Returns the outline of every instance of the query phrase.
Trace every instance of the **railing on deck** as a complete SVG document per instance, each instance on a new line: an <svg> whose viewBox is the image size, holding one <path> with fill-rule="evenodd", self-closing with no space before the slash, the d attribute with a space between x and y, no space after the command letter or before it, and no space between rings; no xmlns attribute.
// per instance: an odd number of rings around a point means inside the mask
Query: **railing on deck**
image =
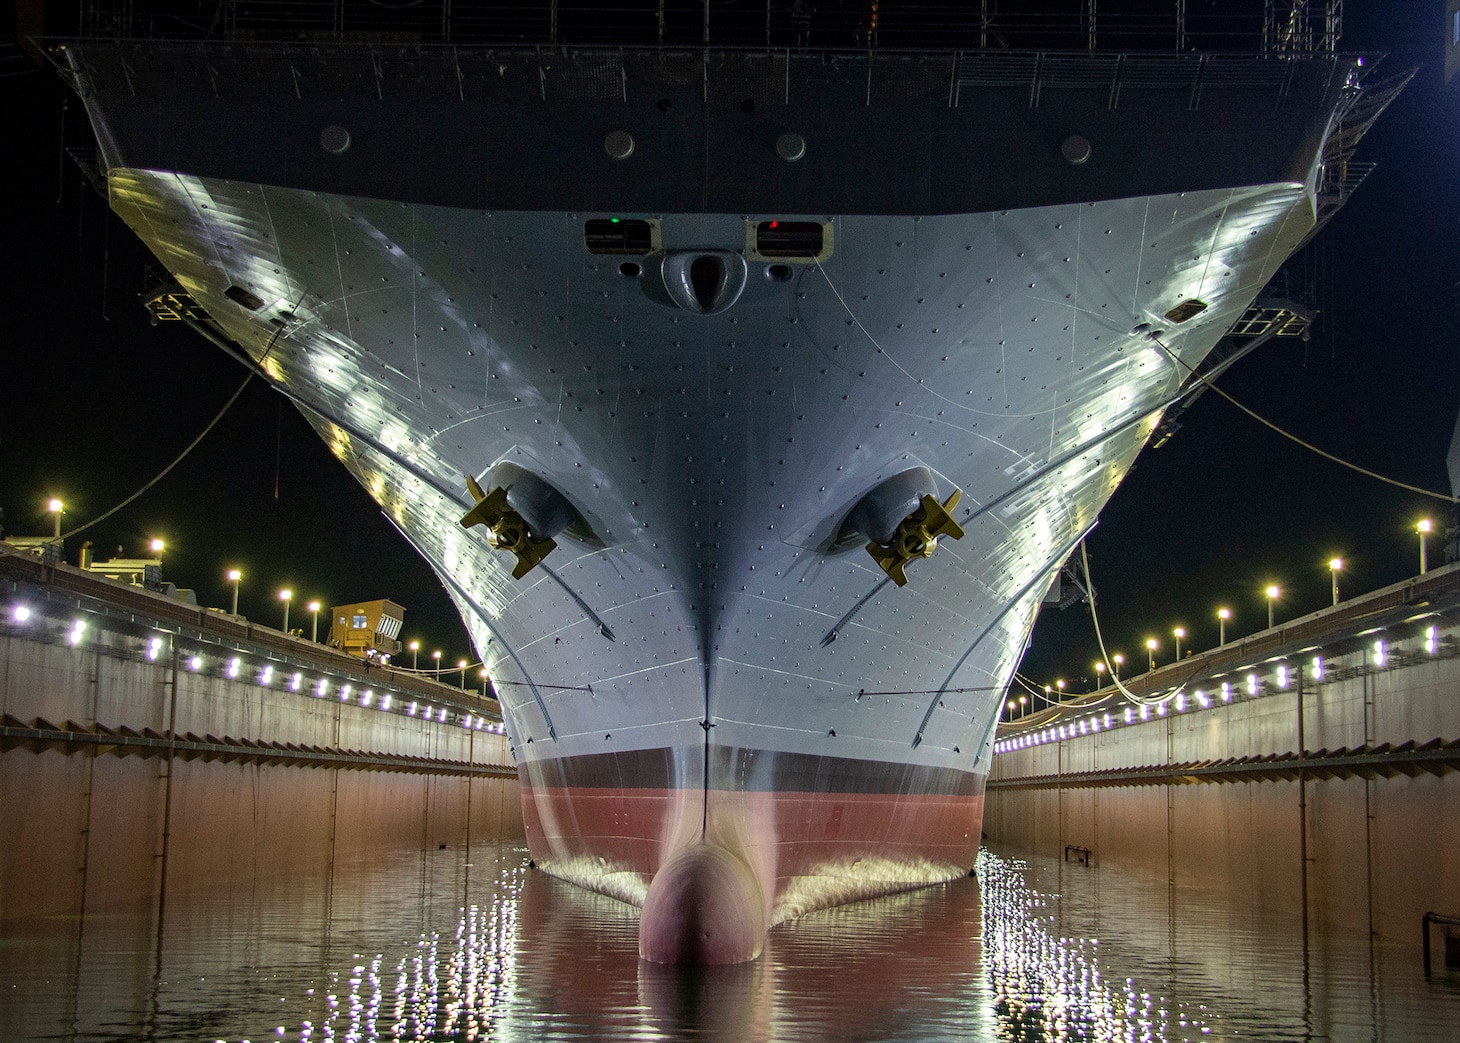
<svg viewBox="0 0 1460 1043"><path fill-rule="evenodd" d="M396 44L701 46L793 49L929 48L1075 50L1334 52L1341 32L1342 0L1174 0L1154 13L1148 0L1039 0L1035 2L891 0L681 0L541 0L535 3L494 3L475 0L222 0L212 3L178 3L165 0L81 0L77 30L85 38L190 38L316 42L361 41Z"/></svg>

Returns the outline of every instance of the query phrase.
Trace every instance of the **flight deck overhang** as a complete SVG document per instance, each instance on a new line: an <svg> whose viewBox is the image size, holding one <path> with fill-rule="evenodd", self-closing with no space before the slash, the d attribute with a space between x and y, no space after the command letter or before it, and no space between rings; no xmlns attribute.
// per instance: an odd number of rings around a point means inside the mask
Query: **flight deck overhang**
<svg viewBox="0 0 1460 1043"><path fill-rule="evenodd" d="M90 110L105 164L415 203L475 209L621 213L703 212L808 215L968 213L1286 182L1315 186L1323 143L1356 96L1364 59L1351 55L1108 54L997 52L865 53L618 50L558 51L549 59L537 50L147 41L82 41L61 45L61 62Z"/></svg>

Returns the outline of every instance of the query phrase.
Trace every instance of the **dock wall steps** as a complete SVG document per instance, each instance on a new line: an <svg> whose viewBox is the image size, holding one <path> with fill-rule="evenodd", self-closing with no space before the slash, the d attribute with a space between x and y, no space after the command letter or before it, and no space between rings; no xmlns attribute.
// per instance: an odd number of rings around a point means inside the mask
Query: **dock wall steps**
<svg viewBox="0 0 1460 1043"><path fill-rule="evenodd" d="M1460 739L1447 742L1437 738L1421 743L1384 744L1299 753L1290 752L1229 758L1213 761L1197 761L1030 776L989 779L988 790L1072 788L1254 782L1306 779L1391 778L1401 774L1412 778L1424 774L1439 776L1460 770Z"/></svg>
<svg viewBox="0 0 1460 1043"><path fill-rule="evenodd" d="M25 721L6 713L0 720L0 752L24 747L35 753L54 751L100 755L159 757L173 756L188 760L235 762L311 767L341 767L351 769L515 779L517 772L512 765L473 763L457 760L279 742L262 742L244 738L186 733L172 738L149 727L139 731L124 725L112 729L100 723L88 726L69 719L63 727L40 717Z"/></svg>

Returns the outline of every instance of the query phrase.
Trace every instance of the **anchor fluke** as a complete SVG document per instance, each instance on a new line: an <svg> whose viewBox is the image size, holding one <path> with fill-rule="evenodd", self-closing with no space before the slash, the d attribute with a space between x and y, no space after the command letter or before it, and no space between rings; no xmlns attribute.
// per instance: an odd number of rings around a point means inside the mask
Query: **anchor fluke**
<svg viewBox="0 0 1460 1043"><path fill-rule="evenodd" d="M472 476L466 476L468 490L476 505L462 517L459 524L468 529L478 524L484 525L488 530L490 543L495 549L512 552L517 558L512 574L514 579L520 579L538 565L556 548L556 542L550 538L536 539L524 517L509 505L507 488L495 486L490 493L484 493L479 483Z"/></svg>
<svg viewBox="0 0 1460 1043"><path fill-rule="evenodd" d="M890 540L883 544L873 540L866 545L866 549L886 574L900 587L906 585L905 565L914 559L930 557L937 546L938 537L946 535L954 539L961 539L965 532L950 514L962 494L955 488L946 501L940 503L933 495L923 494L918 507L898 524Z"/></svg>

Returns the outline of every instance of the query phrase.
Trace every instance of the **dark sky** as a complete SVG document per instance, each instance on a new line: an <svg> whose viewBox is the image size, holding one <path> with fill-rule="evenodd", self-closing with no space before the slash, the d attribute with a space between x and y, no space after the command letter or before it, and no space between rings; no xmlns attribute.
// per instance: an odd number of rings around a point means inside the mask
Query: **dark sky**
<svg viewBox="0 0 1460 1043"><path fill-rule="evenodd" d="M240 366L184 328L149 324L138 297L158 280L146 252L89 187L62 148L91 143L82 111L53 73L0 77L12 188L3 196L3 286L8 305L0 369L0 501L7 533L48 532L47 496L66 499L68 529L106 511L151 479L205 427L245 376ZM1408 483L1448 492L1444 461L1460 401L1456 343L1458 91L1442 85L1443 4L1347 0L1344 48L1387 52L1379 77L1419 65L1420 74L1360 146L1360 158L1380 165L1343 211L1287 271L1322 312L1308 342L1272 342L1221 379L1222 388L1264 416L1337 455ZM1356 593L1402 579L1418 567L1414 520L1432 514L1443 528L1447 505L1352 474L1285 441L1208 392L1182 418L1183 428L1160 450L1146 450L1105 511L1088 545L1108 647L1141 662L1145 637L1157 636L1169 658L1172 626L1185 624L1198 648L1216 643L1216 606L1232 608L1231 637L1266 625L1265 584L1282 585L1279 616L1306 614L1328 602L1328 558L1344 557L1343 590ZM120 545L133 556L153 534L166 538L165 577L196 590L204 604L227 605L229 566L245 570L241 611L278 626L280 586L327 603L388 596L407 607L405 636L445 650L447 662L468 654L468 641L439 583L291 407L256 380L192 454L139 501L69 544L72 561L81 539L92 539L103 558ZM1022 671L1042 684L1063 676L1078 691L1097 654L1088 611L1079 606L1042 616ZM1439 537L1431 560L1444 560Z"/></svg>

